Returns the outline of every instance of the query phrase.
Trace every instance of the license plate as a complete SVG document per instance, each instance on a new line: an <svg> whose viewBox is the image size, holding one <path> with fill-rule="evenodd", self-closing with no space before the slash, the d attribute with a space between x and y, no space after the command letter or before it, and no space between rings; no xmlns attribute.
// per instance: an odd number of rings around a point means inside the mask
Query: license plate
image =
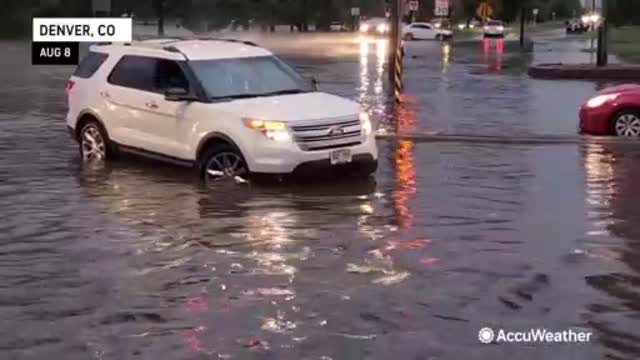
<svg viewBox="0 0 640 360"><path fill-rule="evenodd" d="M348 163L352 162L352 157L351 150L349 149L338 149L340 150L335 150L330 153L330 158L332 166L333 165Z"/></svg>

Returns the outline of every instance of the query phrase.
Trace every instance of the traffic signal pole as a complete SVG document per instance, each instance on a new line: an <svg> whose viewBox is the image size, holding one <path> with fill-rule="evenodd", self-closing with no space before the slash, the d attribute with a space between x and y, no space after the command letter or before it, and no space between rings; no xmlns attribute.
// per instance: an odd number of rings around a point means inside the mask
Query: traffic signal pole
<svg viewBox="0 0 640 360"><path fill-rule="evenodd" d="M520 10L520 40L519 38L521 48L524 48L525 44L525 31L526 13L526 9L523 5Z"/></svg>
<svg viewBox="0 0 640 360"><path fill-rule="evenodd" d="M399 44L400 20L400 0L390 0L390 12L389 27L390 25L389 33L388 62L389 66L388 67L389 71L388 72L390 83L393 84L395 79L396 67L395 57L398 50Z"/></svg>
<svg viewBox="0 0 640 360"><path fill-rule="evenodd" d="M597 50L597 66L602 67L608 65L608 21L607 0L602 0L602 23L598 29Z"/></svg>

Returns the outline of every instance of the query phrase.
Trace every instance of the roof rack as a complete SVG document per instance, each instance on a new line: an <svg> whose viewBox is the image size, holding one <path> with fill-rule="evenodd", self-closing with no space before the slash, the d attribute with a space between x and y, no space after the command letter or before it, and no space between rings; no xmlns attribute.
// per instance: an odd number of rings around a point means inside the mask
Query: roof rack
<svg viewBox="0 0 640 360"><path fill-rule="evenodd" d="M185 36L165 37L143 36L135 39L140 41L147 40L158 40L167 39L165 45L170 43L182 41L196 40L205 41L221 41L228 42L239 43L251 46L259 46L254 42L245 40L230 38L225 38L205 36L194 35L192 36Z"/></svg>
<svg viewBox="0 0 640 360"><path fill-rule="evenodd" d="M166 42L158 42L155 44L167 44L182 41L196 40L205 41L221 41L228 42L239 43L251 46L259 46L254 42L245 40L230 38L225 38L202 36L184 36L168 37L146 36L138 36L133 41L160 40L166 40ZM107 41L105 42L98 42L93 45L111 45L115 43L111 41ZM131 42L124 42L124 45L131 45Z"/></svg>
<svg viewBox="0 0 640 360"><path fill-rule="evenodd" d="M100 46L113 45L114 43L115 42L108 41L104 42L98 42L91 45L95 45ZM131 46L131 42L123 42L122 45L125 46Z"/></svg>

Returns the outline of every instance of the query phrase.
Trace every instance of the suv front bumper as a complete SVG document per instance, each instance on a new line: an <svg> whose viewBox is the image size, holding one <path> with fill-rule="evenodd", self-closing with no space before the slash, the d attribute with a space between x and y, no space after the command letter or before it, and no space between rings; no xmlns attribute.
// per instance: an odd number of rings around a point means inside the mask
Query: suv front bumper
<svg viewBox="0 0 640 360"><path fill-rule="evenodd" d="M311 161L300 164L293 170L292 174L297 175L306 176L322 174L328 173L355 172L363 174L370 174L376 171L378 162L371 154L359 154L353 156L352 161L349 163L337 165L332 165L329 159Z"/></svg>
<svg viewBox="0 0 640 360"><path fill-rule="evenodd" d="M377 166L377 162L378 152L374 136L371 133L362 143L351 146L339 147L323 150L303 151L295 142L279 143L272 141L265 142L265 141L256 142L252 148L245 155L250 171L254 173L275 174L288 174L296 172L304 172L309 168L317 170L322 169L357 168L363 169L372 168L373 172ZM350 149L353 160L349 163L337 165L332 165L330 161L330 156L331 152L340 149Z"/></svg>

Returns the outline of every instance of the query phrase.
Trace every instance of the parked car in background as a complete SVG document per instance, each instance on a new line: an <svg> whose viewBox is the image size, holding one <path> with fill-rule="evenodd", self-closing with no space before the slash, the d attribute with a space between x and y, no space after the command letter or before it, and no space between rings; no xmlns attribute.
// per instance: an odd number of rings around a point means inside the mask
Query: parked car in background
<svg viewBox="0 0 640 360"><path fill-rule="evenodd" d="M572 20L568 20L566 23L566 33L569 34L581 34L589 30L589 26L585 23L580 20L576 19Z"/></svg>
<svg viewBox="0 0 640 360"><path fill-rule="evenodd" d="M580 119L580 132L584 134L601 135L612 135L630 137L640 137L640 85L622 85L604 89L591 98L582 105L579 115Z"/></svg>
<svg viewBox="0 0 640 360"><path fill-rule="evenodd" d="M408 40L442 40L447 39L452 37L452 31L448 29L429 23L421 22L417 22L408 25L402 29L402 35L403 39Z"/></svg>
<svg viewBox="0 0 640 360"><path fill-rule="evenodd" d="M330 30L333 32L343 32L348 31L348 28L344 22L337 21L330 23Z"/></svg>
<svg viewBox="0 0 640 360"><path fill-rule="evenodd" d="M500 38L504 37L505 33L505 27L503 22L499 20L490 20L484 25L483 29L483 33L484 37L493 37Z"/></svg>

